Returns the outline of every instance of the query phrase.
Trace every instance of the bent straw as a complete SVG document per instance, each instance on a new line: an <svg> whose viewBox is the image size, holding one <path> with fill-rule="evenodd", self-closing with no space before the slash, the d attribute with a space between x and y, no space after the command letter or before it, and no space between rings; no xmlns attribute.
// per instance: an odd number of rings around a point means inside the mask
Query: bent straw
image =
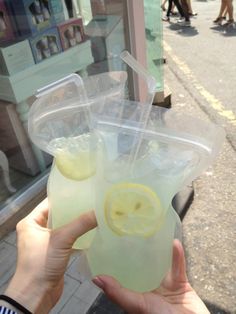
<svg viewBox="0 0 236 314"><path fill-rule="evenodd" d="M135 59L134 58L129 52L125 50L120 54L120 58L128 65L130 66L130 68L134 71L141 77L146 81L148 89L148 95L147 104L152 105L153 100L156 89L156 87L157 83L155 78L149 74L145 68Z"/></svg>
<svg viewBox="0 0 236 314"><path fill-rule="evenodd" d="M141 117L139 122L143 122L143 129L145 129L146 128L150 113L156 89L156 87L157 83L155 78L149 74L145 68L135 59L132 56L129 52L125 50L120 54L120 58L133 70L140 76L145 80L148 88L148 95L146 103L144 105L148 105L147 109ZM139 133L139 138L137 144L137 146L133 148L130 154L130 161L133 169L133 167L134 163L137 158L137 157L140 147L142 139L142 135L140 134Z"/></svg>

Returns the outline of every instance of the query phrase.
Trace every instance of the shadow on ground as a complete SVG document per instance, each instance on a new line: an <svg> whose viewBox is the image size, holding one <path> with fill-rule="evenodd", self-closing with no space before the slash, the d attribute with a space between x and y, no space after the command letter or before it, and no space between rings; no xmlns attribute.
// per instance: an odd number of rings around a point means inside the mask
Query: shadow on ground
<svg viewBox="0 0 236 314"><path fill-rule="evenodd" d="M204 300L204 302L211 314L234 314L233 312L225 310L209 302Z"/></svg>
<svg viewBox="0 0 236 314"><path fill-rule="evenodd" d="M97 298L92 306L86 314L125 314L125 313L122 309L112 302L102 293L97 297Z"/></svg>
<svg viewBox="0 0 236 314"><path fill-rule="evenodd" d="M214 32L218 32L221 35L227 37L231 37L236 36L236 22L234 26L226 27L218 25L211 27L210 29L214 31Z"/></svg>
<svg viewBox="0 0 236 314"><path fill-rule="evenodd" d="M188 27L182 26L176 23L172 23L172 21L169 25L169 27L172 31L176 31L177 34L183 36L187 37L191 37L195 36L199 34L198 30L194 27L192 26Z"/></svg>

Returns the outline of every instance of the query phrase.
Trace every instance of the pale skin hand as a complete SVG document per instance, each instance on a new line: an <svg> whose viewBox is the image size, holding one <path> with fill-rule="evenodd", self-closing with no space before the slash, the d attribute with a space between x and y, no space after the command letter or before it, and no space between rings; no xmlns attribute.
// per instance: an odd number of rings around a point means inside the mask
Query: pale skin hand
<svg viewBox="0 0 236 314"><path fill-rule="evenodd" d="M174 240L172 269L159 288L151 292L141 293L134 292L124 288L113 278L105 275L98 276L93 279L93 282L102 289L109 298L116 303L126 311L131 314L210 314L203 302L198 296L189 283L187 279L184 252L181 244L178 240Z"/></svg>
<svg viewBox="0 0 236 314"><path fill-rule="evenodd" d="M25 218L17 224L17 238L18 254L16 271L5 293L5 294L19 302L32 312L41 314L48 313L51 308L56 304L62 294L64 283L64 273L66 269L71 252L73 244L78 237L92 229L96 226L96 219L93 212L82 215L76 220L69 224L57 230L52 230L47 228L48 212L48 204L46 199Z"/></svg>
<svg viewBox="0 0 236 314"><path fill-rule="evenodd" d="M83 215L73 222L57 230L51 230L46 227L48 218L48 205L46 199L29 215L19 223L17 227L18 244L18 253L17 268L12 280L5 293L7 295L19 302L32 312L41 314L48 313L58 301L62 293L63 287L63 278L72 248L73 244L78 237L92 229L96 226L96 220L93 212ZM137 293L121 287L115 279L107 276L99 276L94 278L94 283L104 290L108 297L119 305L129 313L138 314L210 314L204 304L190 285L186 276L184 252L181 244L177 240L174 243L172 271L162 284L160 288L148 293Z"/></svg>

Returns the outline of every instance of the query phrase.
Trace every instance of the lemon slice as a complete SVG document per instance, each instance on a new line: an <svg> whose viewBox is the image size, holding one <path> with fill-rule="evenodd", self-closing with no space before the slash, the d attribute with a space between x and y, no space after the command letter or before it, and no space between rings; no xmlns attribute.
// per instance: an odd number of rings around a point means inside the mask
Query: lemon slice
<svg viewBox="0 0 236 314"><path fill-rule="evenodd" d="M159 229L162 224L164 211L159 198L156 193L146 186L141 184L127 183L112 185L106 196L104 208L106 221L109 227L118 235L136 235L146 237L150 237Z"/></svg>
<svg viewBox="0 0 236 314"><path fill-rule="evenodd" d="M88 178L93 175L96 171L96 153L97 151L95 143L96 143L96 139L93 135L89 134L83 134L76 137L61 138L57 138L53 140L49 143L48 149L52 152L55 157L55 163L62 175L69 179L76 180L84 180Z"/></svg>
<svg viewBox="0 0 236 314"><path fill-rule="evenodd" d="M88 178L94 175L96 171L96 167L95 156L92 156L90 152L81 152L76 154L72 154L68 152L61 152L56 155L55 163L56 162L57 167L61 173L63 175L67 178L78 181L87 179Z"/></svg>

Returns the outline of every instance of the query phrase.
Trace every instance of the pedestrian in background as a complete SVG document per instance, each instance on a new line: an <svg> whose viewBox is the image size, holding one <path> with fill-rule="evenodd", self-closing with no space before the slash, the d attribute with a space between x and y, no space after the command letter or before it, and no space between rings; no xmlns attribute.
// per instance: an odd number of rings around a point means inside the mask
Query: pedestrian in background
<svg viewBox="0 0 236 314"><path fill-rule="evenodd" d="M198 13L194 12L193 11L191 3L191 0L187 0L188 12L189 16L192 17L198 15L196 14Z"/></svg>
<svg viewBox="0 0 236 314"><path fill-rule="evenodd" d="M166 15L167 16L161 19L164 21L170 21L170 16L172 8L173 2L176 7L180 15L180 17L177 23L182 26L191 26L188 10L187 0L181 0L182 4L180 4L179 0L168 0L168 7Z"/></svg>
<svg viewBox="0 0 236 314"><path fill-rule="evenodd" d="M166 11L166 7L165 6L168 1L169 0L164 0L162 3L161 7L162 11ZM178 13L174 11L175 6L173 2L171 10L171 15L175 15L178 14Z"/></svg>
<svg viewBox="0 0 236 314"><path fill-rule="evenodd" d="M229 27L234 25L233 8L233 1L231 0L221 0L221 5L218 17L212 22L221 26L224 19L225 13L226 11L228 15L228 20L223 26Z"/></svg>

